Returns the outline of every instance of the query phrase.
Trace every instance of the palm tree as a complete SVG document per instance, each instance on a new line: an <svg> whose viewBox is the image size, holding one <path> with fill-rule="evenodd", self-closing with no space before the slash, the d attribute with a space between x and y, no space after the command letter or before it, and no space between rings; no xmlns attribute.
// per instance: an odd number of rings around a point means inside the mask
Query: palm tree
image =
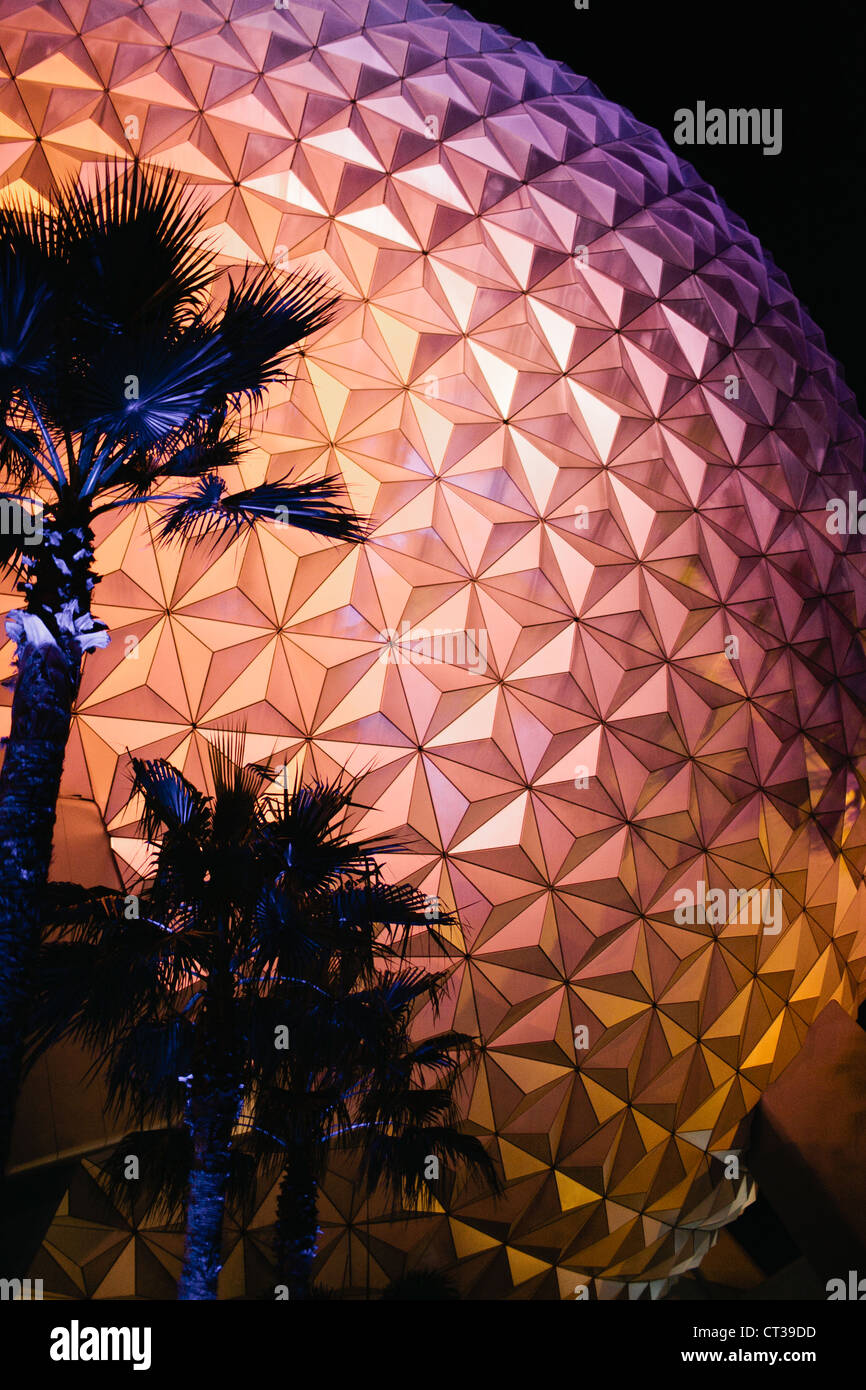
<svg viewBox="0 0 866 1390"><path fill-rule="evenodd" d="M50 921L69 934L45 940L41 956L30 1055L70 1034L95 1049L113 1107L142 1125L185 1126L188 1138L172 1139L174 1159L149 1187L185 1197L186 1223L180 1299L216 1297L224 1211L233 1180L239 1191L266 1154L278 1149L284 1174L283 1243L296 1291L309 1287L309 1260L315 1248L315 1185L325 1138L353 1124L378 1137L368 1165L375 1178L399 1171L390 1129L413 1110L414 1123L439 1123L435 1139L493 1171L481 1144L467 1136L448 1137L441 1122L451 1120L450 1092L420 1109L404 1095L420 1072L456 1074L458 1051L471 1043L456 1033L433 1039L427 1052L407 1047L408 1010L415 999L434 996L440 981L402 961L410 929L429 926L426 899L410 888L384 882L373 854L394 846L351 838L346 825L356 783L320 783L269 794L267 769L240 766L240 737L210 746L213 798L203 795L167 763L134 761L134 790L142 797L144 831L157 849L154 876L138 898L104 889L52 885ZM177 1179L178 1153L189 1178Z"/></svg>
<svg viewBox="0 0 866 1390"><path fill-rule="evenodd" d="M150 500L167 504L160 534L181 539L210 532L229 541L258 519L275 519L348 543L363 539L363 526L344 504L338 479L274 482L230 493L220 470L237 463L245 445L244 424L275 382L285 379L290 350L329 321L337 299L320 278L303 273L273 275L265 268L217 277L214 253L201 244L202 208L169 172L147 173L136 163L106 166L103 187L93 195L72 184L59 190L54 208L17 205L0 208L0 488L0 561L16 569L24 606L8 615L5 629L16 645L17 673L0 787L0 1175L5 1165L19 1078L22 1027L39 933L39 897L46 880L64 755L85 652L109 641L104 626L91 615L95 517ZM181 489L164 492L168 479Z"/></svg>
<svg viewBox="0 0 866 1390"><path fill-rule="evenodd" d="M395 1208L423 1209L431 1205L439 1163L463 1167L497 1193L501 1190L495 1166L478 1138L460 1128L454 1093L463 1065L476 1054L474 1039L453 1029L413 1042L410 1023L419 1004L432 1003L436 1011L447 977L400 963L398 970L380 969L374 984L365 987L363 971L353 981L351 965L337 984L332 971L308 969L290 997L278 987L276 997L302 1008L293 1044L283 1060L259 1078L248 1124L247 1146L258 1164L276 1157L281 1169L275 1226L276 1282L293 1299L307 1299L312 1294L312 1269L318 1242L317 1185L334 1148L350 1149L357 1160L360 1188L368 1194L383 1188L390 1193ZM311 985L338 1005L341 1027L337 1029L308 993ZM337 930L330 944L344 969L353 952ZM335 1039L356 1038L355 1047L328 1048L327 1029ZM348 920L338 898L333 911L338 920ZM373 922L363 913L355 913L354 921Z"/></svg>
<svg viewBox="0 0 866 1390"><path fill-rule="evenodd" d="M291 1055L281 1087L265 1067L258 1072L253 1118L241 1116L232 1143L225 1204L242 1224L253 1212L262 1176L279 1177L274 1242L274 1290L293 1301L316 1297L312 1274L319 1236L317 1190L333 1149L349 1149L357 1161L360 1189L369 1195L383 1187L390 1191L396 1209L429 1207L437 1187L427 1179L431 1156L480 1178L496 1194L502 1190L497 1171L480 1141L460 1128L453 1093L463 1060L475 1054L473 1039L451 1030L413 1043L408 1036L413 1004L438 997L444 977L405 967L384 974L375 986L343 996L344 1008L355 1008L364 1036L346 1020L329 1022L306 993L313 981L305 981L296 993ZM192 1152L188 1131L177 1127L125 1135L103 1166L102 1176L112 1201L135 1217L154 1214L176 1221L186 1208ZM130 1153L139 1158L141 1179L132 1185L126 1172ZM339 1038L339 1064L327 1038ZM332 1065L322 1066L321 1057L330 1050Z"/></svg>

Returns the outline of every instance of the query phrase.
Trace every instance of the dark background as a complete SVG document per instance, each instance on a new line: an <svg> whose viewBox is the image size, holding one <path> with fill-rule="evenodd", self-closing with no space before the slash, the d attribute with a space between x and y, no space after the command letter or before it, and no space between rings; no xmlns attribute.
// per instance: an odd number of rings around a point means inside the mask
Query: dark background
<svg viewBox="0 0 866 1390"><path fill-rule="evenodd" d="M817 0L809 6L772 0L590 0L588 10L578 11L569 0L463 0L463 6L478 19L502 26L593 81L605 95L660 131L679 156L689 161L761 241L825 335L829 351L841 362L846 378L866 414L866 362L863 349L866 263L866 3L862 0ZM713 107L782 107L782 151L766 157L759 146L673 146L674 113L679 106L694 109L698 99Z"/></svg>

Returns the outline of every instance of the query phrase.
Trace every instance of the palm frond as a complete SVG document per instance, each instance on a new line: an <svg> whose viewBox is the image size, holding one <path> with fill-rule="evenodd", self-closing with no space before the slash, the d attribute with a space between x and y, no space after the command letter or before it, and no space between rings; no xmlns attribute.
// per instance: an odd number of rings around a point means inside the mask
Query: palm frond
<svg viewBox="0 0 866 1390"><path fill-rule="evenodd" d="M273 1176L278 1162L276 1155L272 1155L269 1163L267 1155L259 1155L247 1144L245 1136L234 1135L229 1160L229 1172L226 1193L226 1205L240 1225L250 1224L256 1211L260 1177L264 1179Z"/></svg>
<svg viewBox="0 0 866 1390"><path fill-rule="evenodd" d="M236 467L242 461L246 440L241 433L227 427L224 407L191 421L177 441L172 440L161 451L161 456L157 463L155 477L197 477L231 467Z"/></svg>
<svg viewBox="0 0 866 1390"><path fill-rule="evenodd" d="M443 1073L452 1078L466 1063L476 1057L478 1052L478 1041L469 1034L455 1030L448 1030L423 1039L406 1050L405 1061L413 1073L430 1071L437 1075Z"/></svg>
<svg viewBox="0 0 866 1390"><path fill-rule="evenodd" d="M220 731L208 745L208 758L216 796L213 812L214 825L221 811L227 810L229 804L233 807L243 808L246 813L247 829L252 828L253 815L266 774L255 764L246 765L243 761L245 737L245 727L240 727Z"/></svg>
<svg viewBox="0 0 866 1390"><path fill-rule="evenodd" d="M180 993L202 970L200 943L194 934L168 931L147 918L126 920L108 897L102 900L71 902L65 911L58 900L46 920L66 936L48 935L41 945L29 1023L28 1064L67 1035L95 1050L99 1067L118 1039L139 1021L171 1017L180 1003Z"/></svg>
<svg viewBox="0 0 866 1390"><path fill-rule="evenodd" d="M292 978L314 978L322 952L336 944L330 917L324 918L318 904L304 896L288 893L269 881L262 888L257 898L251 922L252 934L250 942L249 969L261 980L268 978L277 966Z"/></svg>
<svg viewBox="0 0 866 1390"><path fill-rule="evenodd" d="M285 362L293 345L326 322L335 299L316 276L300 275L285 286L246 269L238 286L233 285L221 312L189 314L172 334L157 315L129 325L119 325L113 334L99 333L77 360L74 388L66 404L74 429L89 424L127 451L152 448L159 441L167 441L167 449L180 448L197 418L207 418L214 412L259 406L269 385L285 378Z"/></svg>
<svg viewBox="0 0 866 1390"><path fill-rule="evenodd" d="M316 276L299 273L282 284L248 267L230 290L222 311L190 312L170 334L160 316L150 316L130 324L118 324L114 334L99 333L68 367L72 390L67 391L65 413L74 430L90 425L104 435L114 453L111 467L100 471L99 482L104 487L136 451L158 449L164 457L183 447L196 420L260 405L267 387L285 378L285 363L295 343L327 322L336 298Z"/></svg>
<svg viewBox="0 0 866 1390"><path fill-rule="evenodd" d="M94 515L122 504L124 500L134 501L149 495L158 483L168 478L195 478L219 470L238 466L242 461L246 446L246 437L236 428L226 425L225 410L215 410L209 414L193 417L182 429L158 438L150 445L130 445L117 452L101 492L117 492L117 497L95 509Z"/></svg>
<svg viewBox="0 0 866 1390"><path fill-rule="evenodd" d="M187 194L176 172L165 168L147 168L138 161L105 161L100 189L94 193L80 183L70 180L61 187L54 216L58 248L68 270L69 284L80 312L101 332L127 332L146 322L159 325L162 333L204 308L204 292L213 278L214 251L204 246L201 233L204 204L200 194Z"/></svg>
<svg viewBox="0 0 866 1390"><path fill-rule="evenodd" d="M430 927L428 899L406 883L396 884L368 879L359 883L343 882L335 892L335 906L344 920L357 928L369 928L374 925L387 927L405 936L413 927ZM440 908L437 919L437 925L449 924L455 920L452 914Z"/></svg>
<svg viewBox="0 0 866 1390"><path fill-rule="evenodd" d="M261 1161L274 1157L283 1166L290 1150L297 1145L315 1150L317 1164L326 1162L327 1147L320 1139L333 1129L350 1125L351 1118L340 1082L326 1076L315 1078L312 1082L306 1077L296 1084L277 1085L272 1079L257 1092L255 1109L245 1141Z"/></svg>
<svg viewBox="0 0 866 1390"><path fill-rule="evenodd" d="M127 896L123 890L103 886L85 887L75 882L52 880L45 885L41 899L42 920L46 926L83 927L81 939L97 939L106 926L114 925L118 926L123 922Z"/></svg>
<svg viewBox="0 0 866 1390"><path fill-rule="evenodd" d="M334 476L301 483L266 483L232 494L226 492L227 483L214 472L200 478L198 489L169 510L159 527L162 538L177 537L187 539L211 535L218 539L228 535L237 536L241 530L263 520L296 527L309 533L355 544L366 539L367 530L348 504L342 481Z"/></svg>
<svg viewBox="0 0 866 1390"><path fill-rule="evenodd" d="M126 1135L101 1162L97 1181L115 1206L137 1224L146 1219L168 1223L178 1223L185 1210L193 1151L191 1135L185 1124L165 1128L138 1130ZM263 1154L261 1160L241 1138L232 1147L226 1196L228 1206L240 1221L249 1221L254 1213L259 1170L267 1167ZM137 1160L138 1177L128 1176L135 1169L129 1159Z"/></svg>
<svg viewBox="0 0 866 1390"><path fill-rule="evenodd" d="M38 431L25 426L13 425L9 408L0 403L0 470L21 488L28 489L41 471L34 460L42 460L42 442Z"/></svg>
<svg viewBox="0 0 866 1390"><path fill-rule="evenodd" d="M275 277L268 268L247 266L237 281L232 280L222 312L211 320L225 353L226 368L217 385L218 394L239 406L245 402L260 403L265 388L286 378L286 359L294 346L331 323L339 295L323 276L301 268L285 276Z"/></svg>
<svg viewBox="0 0 866 1390"><path fill-rule="evenodd" d="M19 203L0 206L0 400L8 406L17 391L50 374L55 355L58 323L58 304L53 266L53 240L51 219L33 205Z"/></svg>
<svg viewBox="0 0 866 1390"><path fill-rule="evenodd" d="M82 1015L89 996L91 976L95 958L95 949L92 944L82 941L46 942L40 950L38 983L30 1003L24 1063L25 1072L51 1047L66 1037L79 1038L88 1030ZM98 1011L103 1001L97 997L91 1001L91 1009Z"/></svg>
<svg viewBox="0 0 866 1390"><path fill-rule="evenodd" d="M498 1169L478 1137L463 1132L453 1124L423 1123L416 1126L405 1125L399 1133L374 1132L364 1143L361 1151L360 1176L367 1190L384 1189L395 1201L423 1208L431 1206L438 1195L435 1184L424 1177L429 1158L437 1158L440 1165L455 1171L461 1167L497 1197L503 1189Z"/></svg>
<svg viewBox="0 0 866 1390"><path fill-rule="evenodd" d="M81 353L64 374L69 397L63 408L64 418L74 433L91 428L103 436L114 461L100 473L99 486L103 490L136 452L156 450L158 455L181 445L195 418L208 414L220 403L213 382L226 367L226 350L213 333L206 332L196 323L169 337L159 323L147 323L141 327L112 336L100 335L86 353Z"/></svg>
<svg viewBox="0 0 866 1390"><path fill-rule="evenodd" d="M130 1114L141 1124L148 1124L156 1120L176 1126L183 1116L187 1095L186 1087L181 1078L191 1073L193 1062L193 1026L186 1017L177 1014L170 1017L148 1018L136 1021L113 1038L101 1068L105 1075L110 1109L117 1115Z"/></svg>
<svg viewBox="0 0 866 1390"><path fill-rule="evenodd" d="M287 779L280 793L270 793L267 799L270 813L265 832L279 848L288 867L312 884L318 877L323 888L334 886L335 876L346 874L371 876L373 869L368 843L351 839L348 824L353 815L364 809L356 799L360 777L343 775L332 779L315 779L304 784L298 776L290 788Z"/></svg>
<svg viewBox="0 0 866 1390"><path fill-rule="evenodd" d="M383 969L377 972L375 983L368 989L355 991L352 997L367 1000L381 1011L383 1016L396 1025L409 1018L418 1001L436 1001L448 982L443 972L431 972L421 967L404 965L399 971ZM390 1048L393 1054L393 1040ZM457 1034L451 1036L456 1040Z"/></svg>
<svg viewBox="0 0 866 1390"><path fill-rule="evenodd" d="M147 839L153 840L162 827L176 834L185 833L193 838L204 836L209 824L210 814L207 798L172 765L164 759L148 760L132 758L133 778L133 792L141 795L144 803L142 826Z"/></svg>
<svg viewBox="0 0 866 1390"><path fill-rule="evenodd" d="M191 1136L185 1127L133 1131L126 1135L100 1164L99 1184L116 1207L136 1222L149 1218L171 1222L178 1220L184 1212L192 1154ZM128 1176L137 1169L138 1176ZM137 1160L134 1166L129 1159Z"/></svg>

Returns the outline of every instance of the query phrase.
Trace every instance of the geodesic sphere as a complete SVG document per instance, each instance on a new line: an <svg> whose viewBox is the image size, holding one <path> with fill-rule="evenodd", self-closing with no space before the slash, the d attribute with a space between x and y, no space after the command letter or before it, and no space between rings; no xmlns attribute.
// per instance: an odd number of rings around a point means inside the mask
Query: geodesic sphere
<svg viewBox="0 0 866 1390"><path fill-rule="evenodd" d="M336 322L309 344L292 382L272 392L240 483L341 471L358 511L373 516L371 540L353 549L266 524L230 550L155 545L156 503L102 519L96 608L115 640L88 658L64 787L94 797L131 872L142 863L127 778L127 753L168 756L199 781L209 732L243 720L249 757L283 760L293 772L367 771L361 829L402 833L411 850L390 866L460 916L437 959L452 975L439 1023L478 1034L484 1051L464 1090L464 1116L500 1157L508 1188L502 1202L443 1170L433 1219L346 1229L356 1207L343 1177L325 1182L321 1268L325 1282L352 1281L345 1258L364 1246L375 1284L435 1256L471 1296L566 1295L591 1276L602 1293L687 1269L747 1195L741 1126L765 1086L795 1054L814 1015L832 998L852 1009L862 960L863 542L829 528L826 504L860 485L863 423L819 332L756 239L662 138L559 63L454 9L398 0L305 0L280 8L253 0L93 0L76 7L5 3L0 40L13 80L0 89L2 177L12 190L48 192L53 175L100 179L103 157L132 155L182 171L208 202L203 225L227 265L249 261L326 270L343 296Z"/></svg>

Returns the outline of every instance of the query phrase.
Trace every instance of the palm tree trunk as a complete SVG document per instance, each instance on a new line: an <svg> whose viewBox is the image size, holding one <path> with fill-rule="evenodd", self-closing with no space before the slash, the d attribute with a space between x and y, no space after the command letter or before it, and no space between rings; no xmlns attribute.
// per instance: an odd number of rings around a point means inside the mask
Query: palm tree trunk
<svg viewBox="0 0 866 1390"><path fill-rule="evenodd" d="M7 1162L18 1089L29 998L32 993L32 973L41 930L40 896L49 868L58 794L70 724L74 686L63 652L55 645L35 646L26 642L19 650L19 664L11 715L11 730L0 775L0 1175Z"/></svg>
<svg viewBox="0 0 866 1390"><path fill-rule="evenodd" d="M187 1121L193 1140L193 1160L188 1187L183 1265L177 1296L180 1301L215 1300L222 1263L222 1242L226 1196L230 1170L232 1133L237 1119L238 1091L236 1086L225 1085L220 1088L208 1087L205 1095L192 1098L188 1106Z"/></svg>
<svg viewBox="0 0 866 1390"><path fill-rule="evenodd" d="M302 1150L292 1154L283 1171L278 1197L275 1238L276 1260L276 1282L287 1287L290 1300L304 1300L310 1298L312 1289L312 1269L318 1242L319 1231L317 1219L317 1184L314 1165Z"/></svg>
<svg viewBox="0 0 866 1390"><path fill-rule="evenodd" d="M49 869L57 802L73 708L80 681L84 648L105 643L106 637L82 634L94 625L89 616L92 585L93 534L89 526L87 505L73 498L56 504L25 581L25 617L16 636L18 668L11 711L11 726L0 776L0 1181L7 1163L19 1083L33 970L41 932L41 896Z"/></svg>

